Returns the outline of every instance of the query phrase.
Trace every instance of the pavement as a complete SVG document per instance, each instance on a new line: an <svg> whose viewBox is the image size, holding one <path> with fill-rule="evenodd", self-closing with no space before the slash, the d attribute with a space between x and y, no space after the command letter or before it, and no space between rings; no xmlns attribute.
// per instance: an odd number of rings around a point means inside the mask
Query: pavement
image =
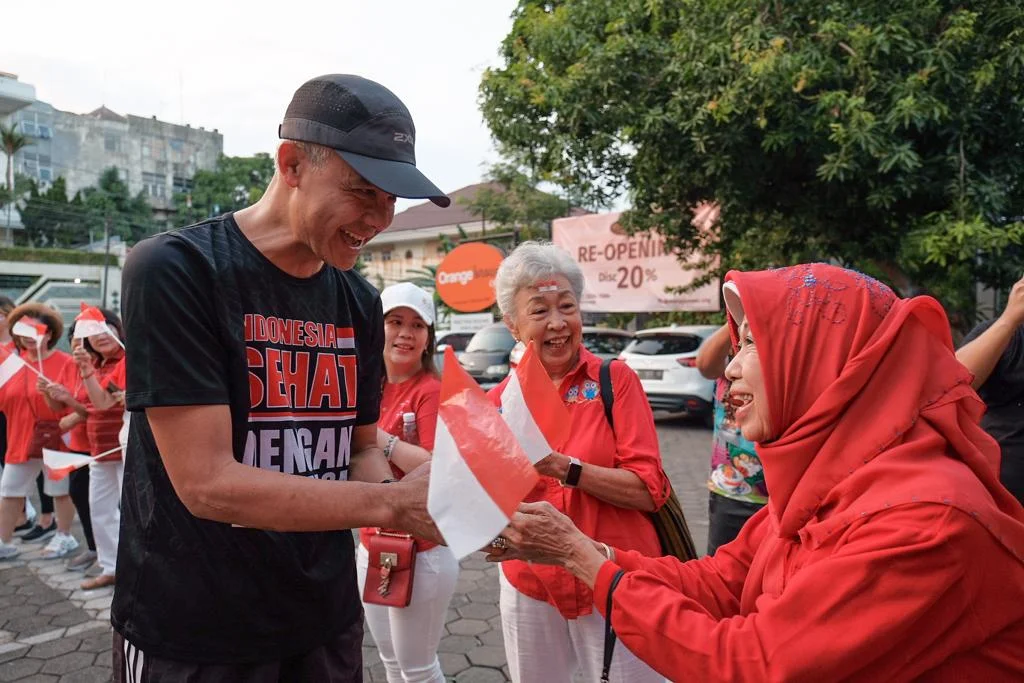
<svg viewBox="0 0 1024 683"><path fill-rule="evenodd" d="M112 588L84 592L78 588L85 576L64 570L64 562L38 559L43 545L30 544L18 559L0 563L0 681L79 683L103 682L111 680L111 629L108 621ZM447 615L446 630L439 647L439 658L447 678L458 683L503 683L510 680L505 662L499 612L497 566L486 563L481 552L462 560L459 580ZM710 454L710 431L686 420L659 418L658 431L664 465L680 499L699 552L704 550L708 533L706 480ZM364 680L374 683L387 681L375 647L367 629L363 644ZM81 542L80 528L75 532Z"/></svg>

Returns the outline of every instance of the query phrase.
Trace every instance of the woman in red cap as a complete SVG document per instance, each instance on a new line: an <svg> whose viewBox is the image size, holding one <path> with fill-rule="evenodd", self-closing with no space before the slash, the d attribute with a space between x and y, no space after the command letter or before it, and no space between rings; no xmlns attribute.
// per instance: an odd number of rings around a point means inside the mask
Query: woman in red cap
<svg viewBox="0 0 1024 683"><path fill-rule="evenodd" d="M607 615L623 644L671 680L732 681L793 681L1024 680L1024 509L998 482L1000 449L978 424L984 406L971 388L971 374L954 358L949 327L943 308L932 298L898 299L889 288L864 275L826 264L726 275L725 296L738 353L725 371L732 384L730 397L743 435L756 443L771 494L768 505L750 519L735 540L710 557L686 563L616 549L611 560L564 517L543 503L524 505L506 532L510 556L561 564L594 589L595 606Z"/></svg>

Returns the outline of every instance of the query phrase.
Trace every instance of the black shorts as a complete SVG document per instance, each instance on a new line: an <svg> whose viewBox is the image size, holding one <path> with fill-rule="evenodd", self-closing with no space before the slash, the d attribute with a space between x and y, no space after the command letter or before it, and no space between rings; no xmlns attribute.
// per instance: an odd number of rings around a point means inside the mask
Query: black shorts
<svg viewBox="0 0 1024 683"><path fill-rule="evenodd" d="M277 661L252 664L198 664L158 658L146 654L124 639L116 630L113 634L113 683L359 683L363 683L362 654L363 620L356 620L351 627L328 643L305 653Z"/></svg>

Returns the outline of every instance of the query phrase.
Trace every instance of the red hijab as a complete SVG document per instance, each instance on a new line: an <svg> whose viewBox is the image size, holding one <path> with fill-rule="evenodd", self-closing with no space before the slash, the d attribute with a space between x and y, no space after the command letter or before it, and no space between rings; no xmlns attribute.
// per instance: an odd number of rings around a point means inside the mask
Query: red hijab
<svg viewBox="0 0 1024 683"><path fill-rule="evenodd" d="M729 272L725 279L733 334L745 314L760 358L774 440L757 444L769 493L769 510L783 538L793 538L809 522L831 520L837 529L851 517L906 502L935 502L959 507L980 520L1007 549L1024 560L1024 508L998 483L999 445L978 426L985 407L970 386L972 376L954 357L949 323L941 306L931 297L900 299L887 286L862 274L826 264L809 264L758 272ZM730 293L730 287L739 291L739 301Z"/></svg>

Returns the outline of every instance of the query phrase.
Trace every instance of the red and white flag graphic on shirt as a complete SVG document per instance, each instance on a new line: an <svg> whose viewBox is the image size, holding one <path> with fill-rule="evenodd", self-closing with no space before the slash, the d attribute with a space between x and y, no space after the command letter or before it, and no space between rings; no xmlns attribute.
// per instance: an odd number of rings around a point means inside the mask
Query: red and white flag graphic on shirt
<svg viewBox="0 0 1024 683"><path fill-rule="evenodd" d="M501 396L502 415L511 430L517 437L526 455L532 463L536 463L553 452L564 447L570 436L571 417L540 359L531 340L523 356L510 376Z"/></svg>
<svg viewBox="0 0 1024 683"><path fill-rule="evenodd" d="M32 339L36 346L41 346L43 338L48 331L47 324L29 316L22 316L15 324L11 330L12 335Z"/></svg>
<svg viewBox="0 0 1024 683"><path fill-rule="evenodd" d="M0 346L0 387L1 387L23 370L30 367L20 356Z"/></svg>
<svg viewBox="0 0 1024 683"><path fill-rule="evenodd" d="M539 477L511 431L477 383L460 366L452 349L446 349L428 496L428 510L453 553L460 559L488 545L506 526L519 504L538 482Z"/></svg>

